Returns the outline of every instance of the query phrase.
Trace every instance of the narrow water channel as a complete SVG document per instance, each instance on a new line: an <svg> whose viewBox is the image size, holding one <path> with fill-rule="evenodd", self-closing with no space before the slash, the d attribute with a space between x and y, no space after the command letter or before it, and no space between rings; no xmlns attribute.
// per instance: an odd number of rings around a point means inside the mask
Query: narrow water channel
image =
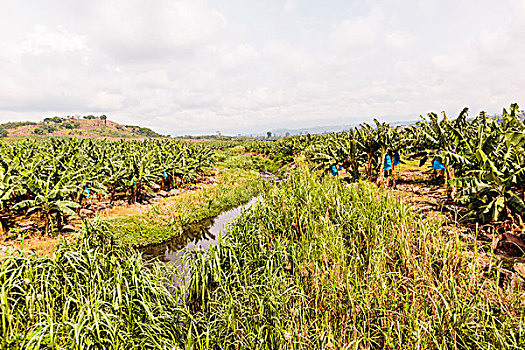
<svg viewBox="0 0 525 350"><path fill-rule="evenodd" d="M199 250L207 250L213 245L218 244L219 233L222 232L223 236L229 223L241 215L243 211L249 208L261 200L261 197L253 197L250 201L232 209L224 212L214 218L204 220L198 223L186 227L182 235L162 244L145 247L138 249L142 252L145 259L151 259L156 258L164 262L179 265L186 251Z"/></svg>

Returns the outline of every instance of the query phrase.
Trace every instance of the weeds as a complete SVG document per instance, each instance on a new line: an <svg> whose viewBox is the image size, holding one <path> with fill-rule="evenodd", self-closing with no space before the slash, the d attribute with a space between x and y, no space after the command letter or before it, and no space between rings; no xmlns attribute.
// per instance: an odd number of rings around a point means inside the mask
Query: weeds
<svg viewBox="0 0 525 350"><path fill-rule="evenodd" d="M398 199L368 183L360 182L348 186L331 177L321 177L299 165L282 183L267 190L263 201L239 218L224 237L206 253L194 253L188 260L191 276L187 283L168 289L171 278L159 264L146 267L138 253L119 246L104 226L88 227L85 237L72 245L61 244L53 258L40 257L34 254L11 255L0 261L1 344L3 348L43 348L70 349L107 348L170 349L179 346L190 349L522 349L525 345L523 280L516 275L506 280L503 262L492 254L480 251L478 246L461 240L456 231L443 231L441 217L425 217L409 208Z"/></svg>
<svg viewBox="0 0 525 350"><path fill-rule="evenodd" d="M327 177L321 179L307 170L297 170L278 188L268 193L264 201L238 220L222 243L192 260L192 277L188 290L188 310L196 319L188 330L195 348L248 349L394 349L519 349L525 347L522 282L513 285L506 283L501 287L496 259L477 252L472 253L455 233L443 233L440 218L424 218L408 208L399 200L362 182L347 188L338 181Z"/></svg>

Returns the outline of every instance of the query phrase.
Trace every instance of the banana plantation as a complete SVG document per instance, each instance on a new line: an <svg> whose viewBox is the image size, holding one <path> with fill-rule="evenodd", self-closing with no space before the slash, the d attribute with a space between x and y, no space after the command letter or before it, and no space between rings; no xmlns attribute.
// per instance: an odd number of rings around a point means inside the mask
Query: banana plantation
<svg viewBox="0 0 525 350"><path fill-rule="evenodd" d="M68 217L75 216L86 201L106 197L112 202L118 198L126 200L130 203L141 202L160 189L167 190L195 180L205 175L213 160L213 152L210 148L188 143L156 140L138 141L118 141L67 139L50 139L45 141L28 141L0 144L0 210L3 230L8 229L13 215L34 214L42 220L44 227L43 231L46 235L52 230L60 228Z"/></svg>
<svg viewBox="0 0 525 350"><path fill-rule="evenodd" d="M502 117L498 119L490 118L483 112L475 118L468 118L468 108L463 109L456 119L448 119L443 111L441 119L436 113L430 113L416 124L403 128L393 128L374 119L375 125L363 123L358 127L344 132L318 136L308 135L285 139L276 143L259 143L248 146L249 150L271 156L285 163L293 160L294 156L303 151L316 169L328 172L333 165L338 165L347 171L353 181L374 177L382 184L386 156L400 155L401 160L417 159L420 166L431 170L435 161L442 165L441 175L449 198L468 205L469 215L483 223L507 219L522 220L525 212L524 196L525 174L525 124L523 119L518 113L518 104L512 104L509 110L503 109Z"/></svg>

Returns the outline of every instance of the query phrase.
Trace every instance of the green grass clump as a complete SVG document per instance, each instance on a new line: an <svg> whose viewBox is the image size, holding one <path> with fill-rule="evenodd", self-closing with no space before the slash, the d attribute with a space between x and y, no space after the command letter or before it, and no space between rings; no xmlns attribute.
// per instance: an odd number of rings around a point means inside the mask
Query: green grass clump
<svg viewBox="0 0 525 350"><path fill-rule="evenodd" d="M192 277L187 288L188 310L193 316L192 322L186 324L189 333L187 348L234 349L519 349L525 348L524 292L522 283L502 283L497 257L479 253L477 246L469 247L453 232L443 232L441 218L423 218L396 198L366 182L347 187L335 178L321 178L307 170L297 169L278 187L267 192L264 201L238 220L223 240L206 254L197 255L191 262Z"/></svg>
<svg viewBox="0 0 525 350"><path fill-rule="evenodd" d="M227 168L234 169L254 170L259 171L268 171L274 173L278 171L279 169L278 163L275 162L268 158L263 157L258 155L247 156L241 155L237 155L233 154L225 157L225 162L224 164Z"/></svg>
<svg viewBox="0 0 525 350"><path fill-rule="evenodd" d="M6 256L0 260L0 349L176 349L180 338L179 323L181 318L177 300L165 286L168 277L157 265L145 266L140 254L133 250L115 246L105 227L91 226L80 241L72 245L61 244L52 258L40 256L34 253L23 253Z"/></svg>
<svg viewBox="0 0 525 350"><path fill-rule="evenodd" d="M217 184L197 191L184 193L155 204L144 213L136 213L107 218L106 222L111 225L119 241L130 246L143 246L161 243L182 234L185 226L199 222L205 219L214 217L225 211L248 201L260 192L262 180L257 172L248 170L224 168L220 164L221 168Z"/></svg>

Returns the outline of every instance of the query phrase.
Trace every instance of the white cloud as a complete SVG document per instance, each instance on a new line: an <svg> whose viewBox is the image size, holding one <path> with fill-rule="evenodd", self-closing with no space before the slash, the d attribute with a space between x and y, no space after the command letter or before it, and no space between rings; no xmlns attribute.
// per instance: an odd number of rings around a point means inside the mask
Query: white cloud
<svg viewBox="0 0 525 350"><path fill-rule="evenodd" d="M414 119L418 114L443 109L453 116L465 105L493 112L520 98L519 94L525 82L525 49L518 44L525 33L521 14L525 13L523 0L490 1L480 0L474 8L465 0L426 0L415 5L412 1L361 0L335 1L329 4L292 0L276 2L226 2L199 0L158 0L151 2L136 0L96 0L75 4L54 0L44 3L34 0L0 3L0 11L8 14L0 24L0 120L41 119L48 115L107 114L112 120L151 127L163 133L178 134L222 131L228 133L265 131L272 128L322 124L347 124L372 119ZM430 25L432 17L442 19L439 25Z"/></svg>
<svg viewBox="0 0 525 350"><path fill-rule="evenodd" d="M260 57L260 52L256 48L251 45L246 43L243 43L238 45L232 46L227 45L210 47L210 54L219 59L225 69L230 69L240 68L256 60Z"/></svg>
<svg viewBox="0 0 525 350"><path fill-rule="evenodd" d="M272 41L265 44L263 51L265 60L264 62L272 62L274 66L281 67L283 68L285 73L305 72L312 69L316 62L315 57L307 50L289 43Z"/></svg>
<svg viewBox="0 0 525 350"><path fill-rule="evenodd" d="M374 45L379 38L382 30L382 25L384 18L384 14L380 9L376 8L367 15L349 19L344 19L336 23L330 36L330 38L333 44L338 47L345 47L356 48L370 46Z"/></svg>
<svg viewBox="0 0 525 350"><path fill-rule="evenodd" d="M460 74L472 70L475 58L474 55L466 53L453 53L451 54L440 54L433 57L432 60L433 65L439 70L443 72L447 72Z"/></svg>
<svg viewBox="0 0 525 350"><path fill-rule="evenodd" d="M283 7L283 10L286 12L293 12L299 7L300 3L300 1L298 0L285 0Z"/></svg>
<svg viewBox="0 0 525 350"><path fill-rule="evenodd" d="M75 34L69 31L61 25L57 25L50 27L38 24L33 27L31 31L26 34L21 41L10 43L0 43L0 56L3 56L15 62L25 55L46 55L67 54L82 51L89 51L86 37Z"/></svg>
<svg viewBox="0 0 525 350"><path fill-rule="evenodd" d="M395 48L403 48L411 44L414 40L414 39L413 35L407 32L396 31L392 31L392 32L386 34L384 38L384 41L387 46Z"/></svg>
<svg viewBox="0 0 525 350"><path fill-rule="evenodd" d="M120 60L157 60L168 56L172 58L184 57L192 54L201 45L211 42L226 24L226 18L219 12L208 6L204 1L196 0L192 1L184 0L160 0L152 2L146 2L139 0L114 0L101 3L94 21L90 23L96 38L95 43Z"/></svg>

